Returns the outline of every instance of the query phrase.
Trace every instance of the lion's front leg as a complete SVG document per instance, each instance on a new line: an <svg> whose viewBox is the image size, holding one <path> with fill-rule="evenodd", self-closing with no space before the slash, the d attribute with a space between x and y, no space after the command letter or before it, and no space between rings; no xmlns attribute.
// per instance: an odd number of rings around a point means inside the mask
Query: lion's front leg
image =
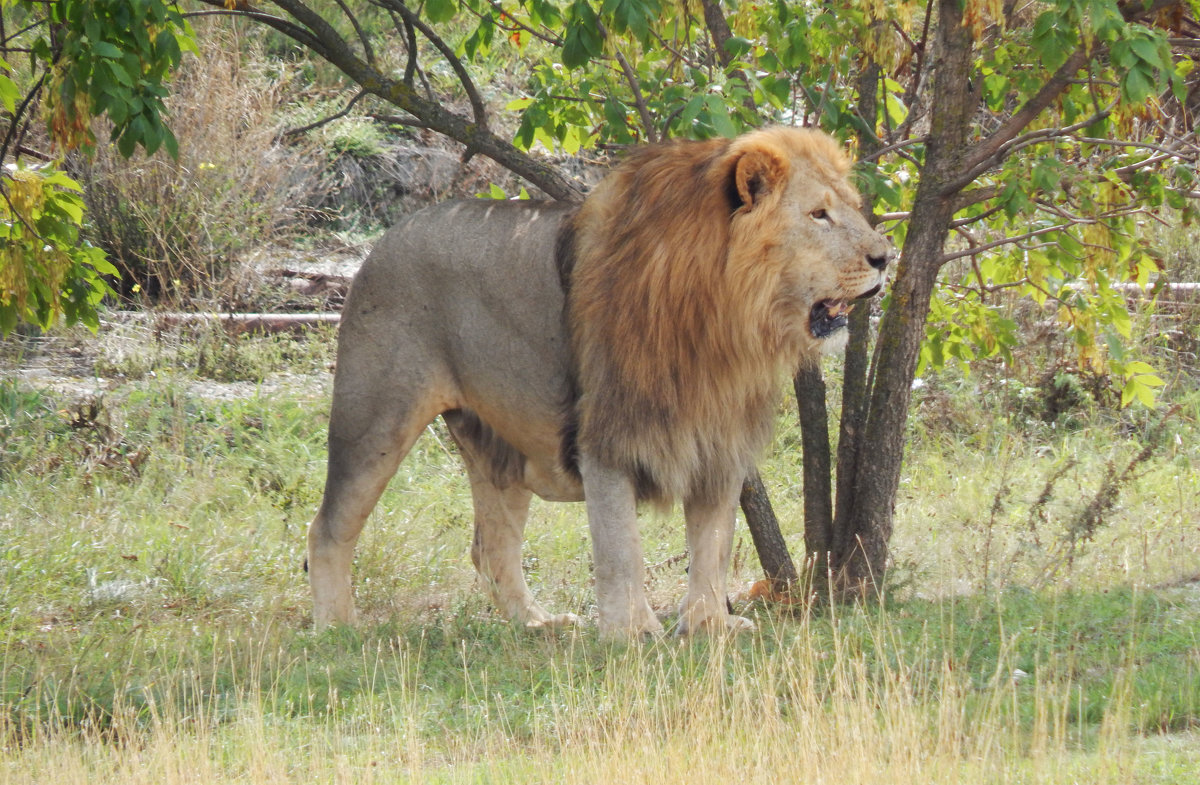
<svg viewBox="0 0 1200 785"><path fill-rule="evenodd" d="M643 555L636 515L636 494L632 480L625 473L606 467L584 454L580 462L588 519L592 540L600 634L609 638L631 637L662 632L662 626L649 604L645 593Z"/></svg>
<svg viewBox="0 0 1200 785"><path fill-rule="evenodd" d="M754 624L749 619L729 614L726 587L727 575L732 545L737 494L733 491L727 498L715 503L693 499L685 502L686 531L690 557L688 576L688 593L681 607L678 634L685 635L703 631L713 633L754 629Z"/></svg>

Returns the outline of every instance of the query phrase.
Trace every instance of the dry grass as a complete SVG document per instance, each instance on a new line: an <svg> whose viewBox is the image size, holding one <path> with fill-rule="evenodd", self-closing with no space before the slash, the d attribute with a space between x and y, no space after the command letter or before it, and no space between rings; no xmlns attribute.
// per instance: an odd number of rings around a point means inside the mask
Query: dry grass
<svg viewBox="0 0 1200 785"><path fill-rule="evenodd" d="M79 162L79 180L84 184L93 241L104 248L123 275L122 288L125 295L144 293L156 298L179 299L199 295L233 300L248 283L239 262L303 216L300 205L319 177L321 162L302 140L281 141L279 113L296 88L286 65L261 56L254 40L243 41L232 27L203 24L198 29L200 57L188 58L172 86L169 124L179 140L179 159L173 160L163 152L123 159L112 144L99 144L95 159ZM96 136L103 141L108 133L102 130Z"/></svg>

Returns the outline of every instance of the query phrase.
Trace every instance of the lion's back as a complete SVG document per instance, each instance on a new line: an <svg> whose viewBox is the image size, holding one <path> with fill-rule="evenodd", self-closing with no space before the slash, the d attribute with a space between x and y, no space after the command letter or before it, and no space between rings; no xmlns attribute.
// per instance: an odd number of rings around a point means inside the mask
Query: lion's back
<svg viewBox="0 0 1200 785"><path fill-rule="evenodd" d="M471 408L507 437L521 442L521 432L532 422L559 417L570 363L563 321L564 295L555 260L555 247L561 223L576 207L566 203L471 200L438 205L411 215L383 236L356 276L344 307L339 339L338 378L334 389L357 390L357 378L382 373L402 385L416 378L436 378L436 396L449 408Z"/></svg>

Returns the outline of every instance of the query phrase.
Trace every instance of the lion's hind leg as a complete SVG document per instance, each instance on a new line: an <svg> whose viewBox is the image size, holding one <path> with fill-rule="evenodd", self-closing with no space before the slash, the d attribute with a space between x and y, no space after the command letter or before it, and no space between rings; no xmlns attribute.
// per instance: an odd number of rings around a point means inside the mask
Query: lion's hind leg
<svg viewBox="0 0 1200 785"><path fill-rule="evenodd" d="M321 506L309 529L307 566L313 597L314 624L319 628L332 623L354 624L356 619L351 583L351 566L356 542L367 519L398 467L426 426L438 413L421 404L428 398L419 394L405 395L400 385L378 380L375 385L364 387L352 396L335 393L329 430L329 451L326 484Z"/></svg>
<svg viewBox="0 0 1200 785"><path fill-rule="evenodd" d="M499 611L507 618L531 628L574 624L578 621L574 613L550 614L536 601L524 578L521 553L532 493L521 481L525 459L482 424L473 413L457 410L443 415L459 448L470 479L475 516L472 560Z"/></svg>

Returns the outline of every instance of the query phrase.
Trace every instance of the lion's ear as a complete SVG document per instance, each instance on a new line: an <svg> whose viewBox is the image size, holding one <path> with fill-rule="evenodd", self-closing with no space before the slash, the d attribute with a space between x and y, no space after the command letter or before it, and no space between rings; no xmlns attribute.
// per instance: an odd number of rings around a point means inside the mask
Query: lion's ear
<svg viewBox="0 0 1200 785"><path fill-rule="evenodd" d="M787 161L775 151L760 148L746 151L737 158L734 167L734 182L740 203L739 207L754 209L759 201L782 186L787 176Z"/></svg>

